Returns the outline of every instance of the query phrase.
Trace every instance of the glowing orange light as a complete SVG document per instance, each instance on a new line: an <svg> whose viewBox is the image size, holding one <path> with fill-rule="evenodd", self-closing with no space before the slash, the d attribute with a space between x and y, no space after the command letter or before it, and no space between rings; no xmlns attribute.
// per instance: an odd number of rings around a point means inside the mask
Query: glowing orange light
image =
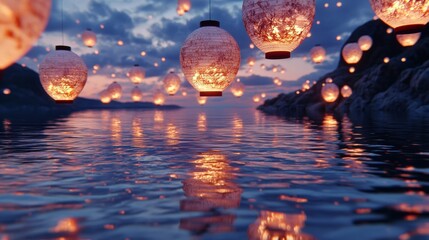
<svg viewBox="0 0 429 240"><path fill-rule="evenodd" d="M175 95L178 91L180 88L181 84L181 80L179 76L173 72L169 72L164 78L163 81L163 85L166 92L171 96Z"/></svg>
<svg viewBox="0 0 429 240"><path fill-rule="evenodd" d="M421 35L420 31L419 33L407 34L397 34L396 37L397 41L404 47L408 47L413 46L418 42L421 36Z"/></svg>
<svg viewBox="0 0 429 240"><path fill-rule="evenodd" d="M322 63L326 58L326 51L322 46L318 45L317 45L310 50L310 54L311 58L314 63Z"/></svg>
<svg viewBox="0 0 429 240"><path fill-rule="evenodd" d="M355 64L359 62L362 57L363 53L361 49L357 43L349 43L345 45L342 51L342 55L344 60L349 64Z"/></svg>
<svg viewBox="0 0 429 240"><path fill-rule="evenodd" d="M128 75L128 76L132 83L137 84L141 83L144 80L145 76L145 72L144 68L140 66L137 64L136 64L129 70Z"/></svg>
<svg viewBox="0 0 429 240"><path fill-rule="evenodd" d="M92 47L96 45L97 39L96 34L90 29L88 29L82 33L82 40L85 46L90 47Z"/></svg>
<svg viewBox="0 0 429 240"><path fill-rule="evenodd" d="M135 102L139 102L141 101L143 96L142 92L139 88L138 86L135 86L131 92L131 96L133 101Z"/></svg>
<svg viewBox="0 0 429 240"><path fill-rule="evenodd" d="M344 85L341 89L341 94L343 98L347 98L351 96L353 92L352 93L352 89L347 85Z"/></svg>
<svg viewBox="0 0 429 240"><path fill-rule="evenodd" d="M340 92L336 84L334 83L326 83L322 88L321 93L322 97L326 102L331 103L336 101L338 97Z"/></svg>
<svg viewBox="0 0 429 240"><path fill-rule="evenodd" d="M363 35L365 36L361 36L358 41L358 44L362 51L367 51L372 47L373 41L371 37L367 35Z"/></svg>
<svg viewBox="0 0 429 240"><path fill-rule="evenodd" d="M161 91L157 90L157 92L156 90L153 96L153 103L156 105L163 105L165 102L165 97L163 93Z"/></svg>

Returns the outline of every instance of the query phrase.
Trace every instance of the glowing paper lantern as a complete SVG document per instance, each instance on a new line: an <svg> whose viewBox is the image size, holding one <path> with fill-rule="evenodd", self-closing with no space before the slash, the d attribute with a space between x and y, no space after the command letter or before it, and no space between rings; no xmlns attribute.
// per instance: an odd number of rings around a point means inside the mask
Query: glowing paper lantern
<svg viewBox="0 0 429 240"><path fill-rule="evenodd" d="M49 96L54 99L58 103L72 103L73 101L83 89L87 80L87 67L81 58L71 51L71 47L67 46L56 46L56 50L48 53L42 62L39 67L39 73L42 86Z"/></svg>
<svg viewBox="0 0 429 240"><path fill-rule="evenodd" d="M205 105L207 101L207 97L202 97L198 96L197 99L198 104L201 105Z"/></svg>
<svg viewBox="0 0 429 240"><path fill-rule="evenodd" d="M258 103L261 101L261 98L259 94L255 95L253 97L253 102Z"/></svg>
<svg viewBox="0 0 429 240"><path fill-rule="evenodd" d="M163 81L163 85L166 92L171 96L175 95L180 88L181 84L181 81L179 76L173 72L169 72L164 78Z"/></svg>
<svg viewBox="0 0 429 240"><path fill-rule="evenodd" d="M367 51L372 47L373 41L371 37L367 35L363 35L365 36L361 36L358 40L358 44L361 50L363 51Z"/></svg>
<svg viewBox="0 0 429 240"><path fill-rule="evenodd" d="M90 47L92 47L96 45L97 39L96 34L90 29L88 29L82 33L82 40L85 46Z"/></svg>
<svg viewBox="0 0 429 240"><path fill-rule="evenodd" d="M397 34L396 37L397 41L404 47L408 47L413 46L418 42L421 36L421 35L420 31L419 33L407 34Z"/></svg>
<svg viewBox="0 0 429 240"><path fill-rule="evenodd" d="M345 45L342 51L342 55L344 60L349 64L355 64L359 62L363 54L362 50L361 49L357 43L349 43Z"/></svg>
<svg viewBox="0 0 429 240"><path fill-rule="evenodd" d="M100 100L103 104L107 104L111 102L111 98L110 94L108 90L104 90L99 94L100 96Z"/></svg>
<svg viewBox="0 0 429 240"><path fill-rule="evenodd" d="M336 101L340 93L338 88L336 84L334 83L326 83L322 88L321 93L323 98L326 102L331 103Z"/></svg>
<svg viewBox="0 0 429 240"><path fill-rule="evenodd" d="M157 90L157 92L156 90L153 96L153 103L156 105L163 105L165 102L165 97L163 93L161 91Z"/></svg>
<svg viewBox="0 0 429 240"><path fill-rule="evenodd" d="M257 60L253 57L249 57L248 59L247 57L247 64L250 66L254 66L254 65L256 61Z"/></svg>
<svg viewBox="0 0 429 240"><path fill-rule="evenodd" d="M310 81L308 80L302 84L302 89L305 90L309 90L311 86L310 85Z"/></svg>
<svg viewBox="0 0 429 240"><path fill-rule="evenodd" d="M352 94L352 90L348 85L344 85L341 89L341 94L343 98L347 98L351 96Z"/></svg>
<svg viewBox="0 0 429 240"><path fill-rule="evenodd" d="M219 27L219 21L208 20L200 22L200 28L191 33L185 41L180 52L180 60L183 72L186 78L195 89L200 92L200 96L222 96L222 91L229 86L237 74L240 64L240 51L238 45L232 36Z"/></svg>
<svg viewBox="0 0 429 240"><path fill-rule="evenodd" d="M235 97L239 98L244 94L244 90L245 86L240 82L234 82L231 86L231 92Z"/></svg>
<svg viewBox="0 0 429 240"><path fill-rule="evenodd" d="M395 32L399 34L415 33L420 32L429 21L429 17L428 10L429 4L427 0L370 0L371 6L377 16L384 22L388 25L395 29Z"/></svg>
<svg viewBox="0 0 429 240"><path fill-rule="evenodd" d="M350 73L354 73L356 71L355 67L350 67L349 70Z"/></svg>
<svg viewBox="0 0 429 240"><path fill-rule="evenodd" d="M0 69L4 69L25 55L37 40L45 28L50 14L51 4L51 0L21 0L17 1L5 0L0 0L0 14L1 18L0 23L0 50L1 54L0 61Z"/></svg>
<svg viewBox="0 0 429 240"><path fill-rule="evenodd" d="M184 12L188 12L189 11L191 7L191 3L190 0L178 0L178 8L179 6L182 10L183 9Z"/></svg>
<svg viewBox="0 0 429 240"><path fill-rule="evenodd" d="M282 81L277 77L276 76L273 80L274 84L278 86L281 86L282 85Z"/></svg>
<svg viewBox="0 0 429 240"><path fill-rule="evenodd" d="M141 101L143 96L142 91L138 88L140 87L136 86L132 89L131 93L131 97L134 102L139 102Z"/></svg>
<svg viewBox="0 0 429 240"><path fill-rule="evenodd" d="M326 58L326 51L322 46L318 45L317 45L310 50L310 54L311 58L314 63L322 63Z"/></svg>
<svg viewBox="0 0 429 240"><path fill-rule="evenodd" d="M279 59L290 58L290 53L301 44L301 42L305 39L311 28L315 13L315 0L279 0L275 1L261 0L244 0L242 7L242 17L247 33L254 44L265 53L266 59Z"/></svg>
<svg viewBox="0 0 429 240"><path fill-rule="evenodd" d="M10 95L11 94L11 90L9 88L5 88L4 90L3 88L3 94L6 95Z"/></svg>
<svg viewBox="0 0 429 240"><path fill-rule="evenodd" d="M176 10L176 11L179 16L183 16L185 13L184 9L182 7L178 6Z"/></svg>
<svg viewBox="0 0 429 240"><path fill-rule="evenodd" d="M137 84L141 83L144 80L145 76L145 72L144 68L140 66L137 64L135 64L130 70L128 73L128 76L132 83Z"/></svg>
<svg viewBox="0 0 429 240"><path fill-rule="evenodd" d="M109 85L109 86L107 90L109 93L111 97L111 98L116 100L121 98L122 96L122 88L120 84L119 85L116 81Z"/></svg>

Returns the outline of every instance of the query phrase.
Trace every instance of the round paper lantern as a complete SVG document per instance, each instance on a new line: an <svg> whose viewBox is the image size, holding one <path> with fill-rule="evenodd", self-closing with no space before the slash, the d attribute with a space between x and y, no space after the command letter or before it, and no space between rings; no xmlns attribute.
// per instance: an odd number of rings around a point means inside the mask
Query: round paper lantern
<svg viewBox="0 0 429 240"><path fill-rule="evenodd" d="M420 31L419 33L407 34L397 34L396 37L397 41L404 47L408 47L413 46L418 42L421 36L421 35Z"/></svg>
<svg viewBox="0 0 429 240"><path fill-rule="evenodd" d="M197 101L199 105L205 105L207 101L207 97L205 97L197 96Z"/></svg>
<svg viewBox="0 0 429 240"><path fill-rule="evenodd" d="M363 35L365 36L361 36L358 40L358 44L361 50L363 51L367 51L372 47L373 41L371 37L367 35Z"/></svg>
<svg viewBox="0 0 429 240"><path fill-rule="evenodd" d="M111 102L111 98L110 94L108 90L104 90L99 94L100 96L100 100L103 104L107 104Z"/></svg>
<svg viewBox="0 0 429 240"><path fill-rule="evenodd" d="M336 84L334 83L326 83L322 88L321 93L323 98L326 102L331 103L336 101L340 93L338 88Z"/></svg>
<svg viewBox="0 0 429 240"><path fill-rule="evenodd" d="M111 98L117 100L121 98L122 96L122 88L120 84L119 85L116 81L109 85L109 86L107 90L110 94Z"/></svg>
<svg viewBox="0 0 429 240"><path fill-rule="evenodd" d="M178 7L182 8L184 12L188 12L189 11L191 7L191 3L190 0L178 0Z"/></svg>
<svg viewBox="0 0 429 240"><path fill-rule="evenodd" d="M88 29L82 33L82 40L85 46L90 47L92 47L96 45L97 39L96 34L90 29Z"/></svg>
<svg viewBox="0 0 429 240"><path fill-rule="evenodd" d="M261 101L261 98L259 94L255 95L253 97L253 102L258 103Z"/></svg>
<svg viewBox="0 0 429 240"><path fill-rule="evenodd" d="M141 83L144 80L145 76L145 72L144 68L140 66L137 64L136 64L129 70L128 75L128 76L132 83L137 84Z"/></svg>
<svg viewBox="0 0 429 240"><path fill-rule="evenodd" d="M371 6L375 13L381 20L394 29L396 33L401 34L414 33L421 32L429 20L429 15L428 10L429 4L427 0L370 0Z"/></svg>
<svg viewBox="0 0 429 240"><path fill-rule="evenodd" d="M244 90L245 86L240 82L234 82L231 86L231 92L235 97L239 98L244 94Z"/></svg>
<svg viewBox="0 0 429 240"><path fill-rule="evenodd" d="M179 76L173 72L170 72L164 77L163 81L163 85L166 92L171 96L175 95L178 91L179 90L181 85L181 81Z"/></svg>
<svg viewBox="0 0 429 240"><path fill-rule="evenodd" d="M347 98L351 96L352 94L352 90L348 85L344 85L341 89L341 94L343 98Z"/></svg>
<svg viewBox="0 0 429 240"><path fill-rule="evenodd" d="M342 55L344 60L349 64L355 64L359 62L363 54L362 50L361 49L357 43L349 43L345 45L342 51Z"/></svg>
<svg viewBox="0 0 429 240"><path fill-rule="evenodd" d="M238 71L240 64L240 50L234 38L224 30L219 27L220 25L218 21L207 20L200 23L200 28L191 33L185 41L180 52L180 61L185 77L196 90L200 92L200 96L222 96L222 91L229 86L234 79Z"/></svg>
<svg viewBox="0 0 429 240"><path fill-rule="evenodd" d="M40 64L39 69L40 81L46 93L58 103L72 103L73 101L83 89L87 80L87 67L81 58L71 51L71 47L67 46L60 46L56 46L56 50L47 54L44 60Z"/></svg>
<svg viewBox="0 0 429 240"><path fill-rule="evenodd" d="M301 42L305 39L311 28L315 13L315 0L278 0L274 1L260 0L244 0L242 7L242 17L247 33L254 44L265 53L266 59L279 59L290 58L290 53L301 44Z"/></svg>
<svg viewBox="0 0 429 240"><path fill-rule="evenodd" d="M157 90L157 92L156 90L153 96L153 102L154 104L160 106L158 105L163 105L165 102L165 97L163 93L161 91Z"/></svg>
<svg viewBox="0 0 429 240"><path fill-rule="evenodd" d="M311 58L314 63L322 63L326 58L326 51L322 46L318 45L316 45L310 50L310 54Z"/></svg>
<svg viewBox="0 0 429 240"><path fill-rule="evenodd" d="M247 64L250 66L254 66L254 65L256 61L257 60L253 57L248 57L247 60Z"/></svg>
<svg viewBox="0 0 429 240"><path fill-rule="evenodd" d="M11 94L11 90L8 88L4 88L3 90L3 94L6 95L10 95Z"/></svg>
<svg viewBox="0 0 429 240"><path fill-rule="evenodd" d="M141 101L143 96L142 91L138 88L140 87L136 86L132 89L131 93L131 97L134 102L139 102Z"/></svg>
<svg viewBox="0 0 429 240"><path fill-rule="evenodd" d="M0 61L0 69L4 69L24 56L37 40L45 28L50 15L51 5L51 0L17 0L13 1L9 0L0 0L0 13L1 18L0 23L0 50L1 54Z"/></svg>

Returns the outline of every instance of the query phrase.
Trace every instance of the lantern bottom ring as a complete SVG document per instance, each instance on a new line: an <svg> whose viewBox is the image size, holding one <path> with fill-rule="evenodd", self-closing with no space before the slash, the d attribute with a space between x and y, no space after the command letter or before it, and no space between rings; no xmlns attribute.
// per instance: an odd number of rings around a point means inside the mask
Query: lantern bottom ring
<svg viewBox="0 0 429 240"><path fill-rule="evenodd" d="M55 100L55 103L58 104L72 104L73 102L73 100Z"/></svg>
<svg viewBox="0 0 429 240"><path fill-rule="evenodd" d="M222 96L222 91L202 91L204 92L200 92L200 97L218 97Z"/></svg>
<svg viewBox="0 0 429 240"><path fill-rule="evenodd" d="M407 25L398 27L394 29L395 33L398 34L407 34L420 33L423 29L424 31L425 25L421 24L414 24L412 25Z"/></svg>
<svg viewBox="0 0 429 240"><path fill-rule="evenodd" d="M268 59L286 59L291 57L291 52L287 51L275 51L273 52L269 52L265 53L265 58Z"/></svg>

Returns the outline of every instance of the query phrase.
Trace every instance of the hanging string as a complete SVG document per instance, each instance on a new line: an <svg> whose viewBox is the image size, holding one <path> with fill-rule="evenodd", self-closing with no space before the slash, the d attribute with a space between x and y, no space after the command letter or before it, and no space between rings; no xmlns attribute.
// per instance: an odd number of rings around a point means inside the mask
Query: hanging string
<svg viewBox="0 0 429 240"><path fill-rule="evenodd" d="M209 0L209 20L211 20L211 10L212 12L211 7L211 0Z"/></svg>
<svg viewBox="0 0 429 240"><path fill-rule="evenodd" d="M64 20L64 11L63 2L65 1L61 0L61 27L62 41L62 45L64 45L64 22L63 24Z"/></svg>

